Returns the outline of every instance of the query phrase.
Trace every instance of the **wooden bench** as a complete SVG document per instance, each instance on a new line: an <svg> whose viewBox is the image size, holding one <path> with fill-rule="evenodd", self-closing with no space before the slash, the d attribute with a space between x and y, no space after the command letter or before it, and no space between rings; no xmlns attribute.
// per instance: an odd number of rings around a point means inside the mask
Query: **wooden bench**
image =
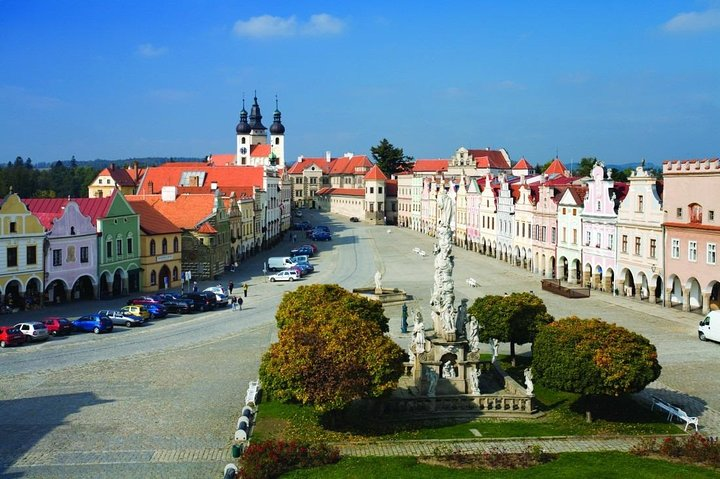
<svg viewBox="0 0 720 479"><path fill-rule="evenodd" d="M414 249L413 247L413 252L417 254L419 254L421 250L419 249L421 248L416 247Z"/></svg>
<svg viewBox="0 0 720 479"><path fill-rule="evenodd" d="M477 281L473 278L468 278L466 281L468 285L469 285L474 288L478 286L478 285Z"/></svg>
<svg viewBox="0 0 720 479"><path fill-rule="evenodd" d="M686 412L678 407L672 405L661 399L651 395L653 403L651 409L652 411L657 406L658 408L663 410L668 413L667 418L670 422L674 416L685 422L685 426L684 431L686 431L689 425L693 424L698 432L698 425L699 421L698 417L689 416Z"/></svg>
<svg viewBox="0 0 720 479"><path fill-rule="evenodd" d="M421 250L418 254L423 257L425 257L427 255L425 251L423 250Z"/></svg>

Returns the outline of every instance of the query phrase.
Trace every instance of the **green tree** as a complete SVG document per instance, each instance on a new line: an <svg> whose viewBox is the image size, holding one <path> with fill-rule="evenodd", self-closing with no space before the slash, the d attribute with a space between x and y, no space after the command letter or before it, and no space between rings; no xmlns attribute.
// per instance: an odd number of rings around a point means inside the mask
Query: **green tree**
<svg viewBox="0 0 720 479"><path fill-rule="evenodd" d="M384 335L376 319L366 317L362 309L348 302L337 301L335 288L316 288L330 295L330 301L324 302L325 297L316 297L314 303L292 320L282 321L283 325L278 332L278 342L272 344L261 360L260 376L264 389L275 398L284 401L293 400L312 405L322 412L341 410L353 401L363 398L375 398L385 395L394 389L402 372L402 364L406 357L405 352L391 339ZM283 302L296 304L292 297L297 292L289 292L283 297ZM307 290L297 295L300 301L308 294ZM293 305L293 311L300 311Z"/></svg>
<svg viewBox="0 0 720 479"><path fill-rule="evenodd" d="M582 177L589 176L591 172L593 167L597 161L597 158L593 157L585 157L581 159L579 164L575 170L575 175Z"/></svg>
<svg viewBox="0 0 720 479"><path fill-rule="evenodd" d="M627 168L623 170L613 169L611 173L611 178L616 182L627 182L629 177L632 173L633 169L631 168Z"/></svg>
<svg viewBox="0 0 720 479"><path fill-rule="evenodd" d="M386 176L390 177L395 174L412 170L414 163L414 158L409 156L404 155L403 149L394 147L387 139L383 138L377 146L370 147L373 158L378 166Z"/></svg>
<svg viewBox="0 0 720 479"><path fill-rule="evenodd" d="M645 337L618 326L595 319L583 319L574 316L558 320L542 328L535 339L533 346L533 356L532 367L534 376L538 383L553 389L587 395L597 395L618 396L624 394L637 392L659 377L662 368L658 362L656 348Z"/></svg>
<svg viewBox="0 0 720 479"><path fill-rule="evenodd" d="M502 342L510 342L511 363L515 366L515 344L533 343L540 327L553 321L553 317L549 314L542 300L534 294L526 292L516 292L506 296L490 295L476 299L472 306L468 309L469 314L476 317L480 326L480 339L485 342L494 338Z"/></svg>

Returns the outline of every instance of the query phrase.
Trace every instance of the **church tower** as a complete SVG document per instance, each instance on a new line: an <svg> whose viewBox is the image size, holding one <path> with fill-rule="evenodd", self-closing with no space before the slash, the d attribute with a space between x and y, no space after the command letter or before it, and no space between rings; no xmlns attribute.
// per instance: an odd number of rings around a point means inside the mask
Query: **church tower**
<svg viewBox="0 0 720 479"><path fill-rule="evenodd" d="M249 164L250 151L251 145L251 135L250 137L251 129L248 120L248 114L245 109L244 98L243 101L243 107L240 114L240 121L236 127L237 140L236 157L236 165L245 165Z"/></svg>
<svg viewBox="0 0 720 479"><path fill-rule="evenodd" d="M285 128L281 122L281 114L278 108L278 102L277 97L275 98L276 106L273 118L273 123L270 128L271 157L274 156L276 161L276 165L281 168L285 168L284 138Z"/></svg>

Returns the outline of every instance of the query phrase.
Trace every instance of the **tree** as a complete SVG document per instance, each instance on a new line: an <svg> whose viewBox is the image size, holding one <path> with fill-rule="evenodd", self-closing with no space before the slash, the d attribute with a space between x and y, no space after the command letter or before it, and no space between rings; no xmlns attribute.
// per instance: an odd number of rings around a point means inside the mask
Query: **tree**
<svg viewBox="0 0 720 479"><path fill-rule="evenodd" d="M587 395L597 395L618 396L624 394L637 392L659 377L662 368L658 362L656 348L644 337L621 327L595 319L583 319L574 316L558 320L542 328L535 339L533 346L532 370L538 383L550 388Z"/></svg>
<svg viewBox="0 0 720 479"><path fill-rule="evenodd" d="M593 157L585 157L581 159L579 164L575 171L575 175L582 177L589 176L591 172L593 167L597 161L597 158Z"/></svg>
<svg viewBox="0 0 720 479"><path fill-rule="evenodd" d="M377 317L376 303L365 299L354 301L344 296L356 296L346 291L343 295L337 285L311 285L285 294L276 317L279 326L278 339L263 356L260 367L260 378L265 389L274 397L283 401L295 400L305 404L311 404L321 412L341 410L354 400L364 398L376 398L388 393L397 386L406 354L394 341L384 335Z"/></svg>
<svg viewBox="0 0 720 479"><path fill-rule="evenodd" d="M403 149L394 147L387 139L383 138L377 146L371 147L371 151L373 158L378 166L386 176L390 177L395 174L412 170L414 163L414 158L409 156L404 155Z"/></svg>
<svg viewBox="0 0 720 479"><path fill-rule="evenodd" d="M504 296L490 295L476 299L472 306L468 309L469 314L476 317L480 326L480 339L485 342L494 338L500 341L510 343L511 364L515 365L515 344L533 343L540 327L553 321L553 317L548 313L546 307L540 298L531 293L519 292Z"/></svg>
<svg viewBox="0 0 720 479"><path fill-rule="evenodd" d="M350 292L336 284L315 284L317 285L300 286L294 292L285 294L276 312L277 325L280 330L292 322L299 321L306 322L311 320L318 314L324 311L337 309L344 310L350 313L362 316L366 320L370 320L376 322L382 332L389 332L388 319L385 315L381 303Z"/></svg>
<svg viewBox="0 0 720 479"><path fill-rule="evenodd" d="M632 173L633 169L631 168L627 168L623 170L613 169L611 173L611 179L616 182L627 182L629 177Z"/></svg>

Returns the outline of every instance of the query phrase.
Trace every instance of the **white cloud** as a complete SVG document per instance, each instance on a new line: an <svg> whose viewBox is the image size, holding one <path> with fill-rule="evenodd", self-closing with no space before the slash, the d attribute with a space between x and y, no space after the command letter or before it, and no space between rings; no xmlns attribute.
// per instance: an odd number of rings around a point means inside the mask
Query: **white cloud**
<svg viewBox="0 0 720 479"><path fill-rule="evenodd" d="M279 17L268 15L253 17L247 20L240 20L235 23L233 31L236 35L242 37L262 38L283 37L287 37L301 35L333 35L341 33L344 28L344 22L326 13L312 15L307 22L299 22L295 16L283 17Z"/></svg>
<svg viewBox="0 0 720 479"><path fill-rule="evenodd" d="M138 46L137 52L140 56L144 57L149 58L157 57L165 54L169 50L165 47L157 47L149 43L145 43Z"/></svg>
<svg viewBox="0 0 720 479"><path fill-rule="evenodd" d="M710 9L703 12L692 12L680 13L661 26L663 30L670 33L692 33L720 29L720 9Z"/></svg>

